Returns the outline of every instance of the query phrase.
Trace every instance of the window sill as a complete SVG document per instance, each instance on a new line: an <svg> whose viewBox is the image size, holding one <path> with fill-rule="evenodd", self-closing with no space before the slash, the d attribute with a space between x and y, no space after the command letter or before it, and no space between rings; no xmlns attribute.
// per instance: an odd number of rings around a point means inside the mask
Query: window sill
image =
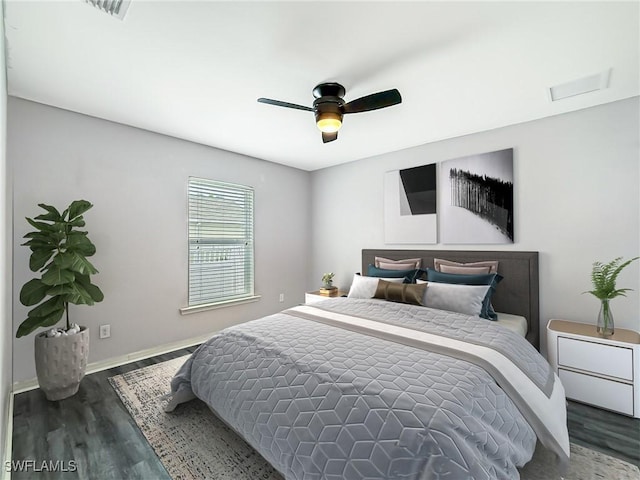
<svg viewBox="0 0 640 480"><path fill-rule="evenodd" d="M225 301L185 307L179 309L181 314L184 315L222 308L243 304L255 302L261 299L261 295L254 295L254 296L242 298L242 299L231 300Z"/></svg>

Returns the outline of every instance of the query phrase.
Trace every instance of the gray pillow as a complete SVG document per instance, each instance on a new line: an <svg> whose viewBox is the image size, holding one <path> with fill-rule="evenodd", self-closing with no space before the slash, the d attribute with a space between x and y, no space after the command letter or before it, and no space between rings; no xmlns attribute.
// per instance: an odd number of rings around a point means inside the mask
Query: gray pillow
<svg viewBox="0 0 640 480"><path fill-rule="evenodd" d="M427 307L478 316L481 311L484 299L489 288L489 285L465 285L428 282L423 304Z"/></svg>

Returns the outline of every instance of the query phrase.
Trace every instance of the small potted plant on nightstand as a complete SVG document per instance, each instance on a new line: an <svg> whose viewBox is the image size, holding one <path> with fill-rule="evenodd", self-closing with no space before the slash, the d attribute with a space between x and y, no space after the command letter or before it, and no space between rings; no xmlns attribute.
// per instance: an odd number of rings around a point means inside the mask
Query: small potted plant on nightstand
<svg viewBox="0 0 640 480"><path fill-rule="evenodd" d="M333 280L334 276L334 273L325 273L322 277L323 286L320 289L320 294L330 296L336 295L338 291L336 287L332 285Z"/></svg>
<svg viewBox="0 0 640 480"><path fill-rule="evenodd" d="M593 290L584 293L590 293L601 301L601 307L598 315L597 324L597 332L605 338L614 334L614 322L613 315L610 308L609 301L618 296L626 296L626 292L632 290L627 288L616 289L616 280L619 273L628 265L640 257L636 257L624 262L622 257L618 257L608 263L594 262L591 277L593 286Z"/></svg>

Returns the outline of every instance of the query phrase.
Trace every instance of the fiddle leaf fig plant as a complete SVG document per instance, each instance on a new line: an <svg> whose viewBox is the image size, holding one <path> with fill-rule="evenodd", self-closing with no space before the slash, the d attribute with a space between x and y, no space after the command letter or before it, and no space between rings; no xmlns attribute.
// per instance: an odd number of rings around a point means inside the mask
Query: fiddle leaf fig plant
<svg viewBox="0 0 640 480"><path fill-rule="evenodd" d="M92 305L103 300L104 296L101 290L91 282L90 276L99 272L87 258L95 254L96 248L87 236L88 232L78 229L85 226L83 214L94 206L86 200L75 200L61 214L55 207L44 204L37 205L46 211L32 219L26 218L27 222L36 229L23 237L29 239L22 245L30 247L31 253L29 261L30 270L41 274L40 278L35 278L27 282L20 291L20 302L26 306L37 306L28 312L28 316L20 325L16 334L18 338L26 335L40 327L49 327L58 323L66 313L66 330L70 330L69 315L69 304L81 304Z"/></svg>

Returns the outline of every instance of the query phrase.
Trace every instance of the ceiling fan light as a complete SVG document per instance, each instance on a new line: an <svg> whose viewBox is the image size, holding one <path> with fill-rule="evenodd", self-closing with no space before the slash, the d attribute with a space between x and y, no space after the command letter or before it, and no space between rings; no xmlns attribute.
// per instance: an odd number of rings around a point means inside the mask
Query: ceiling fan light
<svg viewBox="0 0 640 480"><path fill-rule="evenodd" d="M342 123L341 115L334 113L330 112L326 112L318 115L317 120L317 126L320 131L326 133L333 133L337 132L340 128Z"/></svg>

